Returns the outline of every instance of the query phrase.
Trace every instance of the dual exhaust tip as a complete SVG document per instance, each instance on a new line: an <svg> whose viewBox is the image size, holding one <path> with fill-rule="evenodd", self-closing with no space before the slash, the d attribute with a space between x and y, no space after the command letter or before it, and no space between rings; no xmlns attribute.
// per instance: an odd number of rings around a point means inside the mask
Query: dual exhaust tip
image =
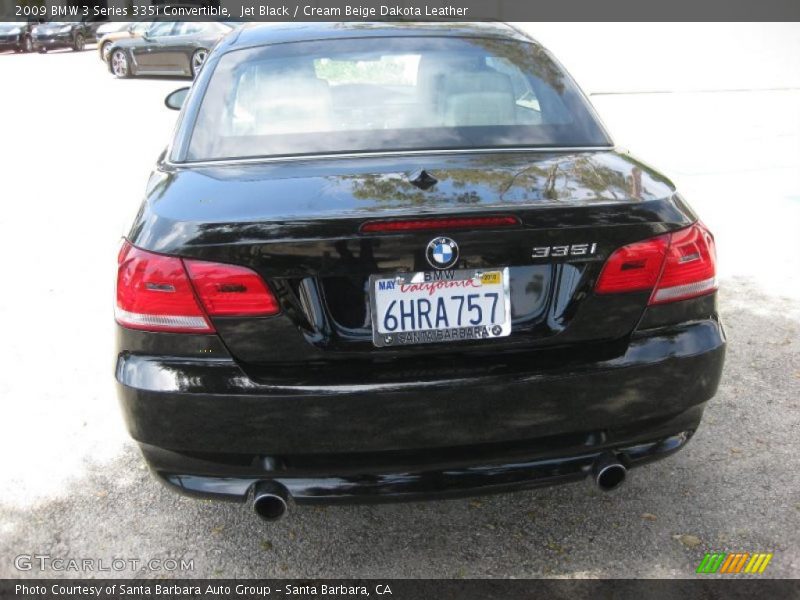
<svg viewBox="0 0 800 600"><path fill-rule="evenodd" d="M286 513L288 509L288 492L285 486L273 481L263 481L256 484L253 495L253 511L263 520L271 522L281 519ZM611 491L623 483L627 474L627 469L612 453L606 453L599 456L592 466L592 477L597 487L603 491Z"/></svg>
<svg viewBox="0 0 800 600"><path fill-rule="evenodd" d="M288 490L282 485L273 481L263 481L256 484L253 495L253 509L257 516L266 521L276 521L282 518L286 513L288 509Z"/></svg>
<svg viewBox="0 0 800 600"><path fill-rule="evenodd" d="M616 488L624 482L628 471L613 453L604 453L597 458L592 467L592 475L595 485L601 490L607 492Z"/></svg>

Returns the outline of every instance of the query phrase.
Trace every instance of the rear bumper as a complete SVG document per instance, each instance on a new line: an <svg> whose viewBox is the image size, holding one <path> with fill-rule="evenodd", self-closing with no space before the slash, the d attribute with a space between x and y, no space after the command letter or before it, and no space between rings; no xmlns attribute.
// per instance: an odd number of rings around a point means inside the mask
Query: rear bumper
<svg viewBox="0 0 800 600"><path fill-rule="evenodd" d="M263 385L249 378L233 360L180 358L123 353L118 357L117 376L122 406L131 435L140 443L145 457L159 477L186 493L244 500L256 481L276 480L285 485L296 501L400 500L443 495L473 494L561 483L585 477L596 457L612 450L630 467L665 456L684 446L699 424L705 403L714 395L721 375L725 344L722 326L710 318L635 339L623 357L578 367L492 376L376 385Z"/></svg>
<svg viewBox="0 0 800 600"><path fill-rule="evenodd" d="M142 445L143 454L160 480L177 491L192 496L244 502L257 482L268 480L282 484L296 503L339 503L390 502L457 497L505 492L568 483L583 479L589 475L595 462L604 454L612 452L627 469L637 467L672 454L684 446L695 432L693 428L679 433L632 445L610 445L606 449L590 448L575 449L579 454L543 457L507 462L466 466L437 466L427 470L395 472L389 467L356 474L292 476L266 472L262 475L233 476L186 474L195 471L202 473L207 467L201 463L192 468L192 458ZM696 429L702 413L702 408L680 417Z"/></svg>

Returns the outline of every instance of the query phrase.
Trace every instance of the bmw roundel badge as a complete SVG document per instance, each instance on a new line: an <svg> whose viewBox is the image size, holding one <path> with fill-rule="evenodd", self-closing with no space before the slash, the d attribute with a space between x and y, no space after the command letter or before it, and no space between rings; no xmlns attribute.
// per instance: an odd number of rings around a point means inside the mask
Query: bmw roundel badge
<svg viewBox="0 0 800 600"><path fill-rule="evenodd" d="M426 256L427 260L431 266L437 269L448 269L452 267L457 263L459 256L459 248L455 241L447 237L437 237L430 241L426 249Z"/></svg>

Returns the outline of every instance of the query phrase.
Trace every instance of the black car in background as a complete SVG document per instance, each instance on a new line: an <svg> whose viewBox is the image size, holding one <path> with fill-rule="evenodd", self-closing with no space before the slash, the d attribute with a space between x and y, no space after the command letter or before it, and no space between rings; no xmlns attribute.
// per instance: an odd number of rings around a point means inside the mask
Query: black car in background
<svg viewBox="0 0 800 600"><path fill-rule="evenodd" d="M71 22L47 22L35 26L32 31L32 38L33 48L41 53L55 49L70 48L75 51L82 51L88 41L94 40L94 33L88 23L83 21L75 21Z"/></svg>
<svg viewBox="0 0 800 600"><path fill-rule="evenodd" d="M106 64L110 56L110 50L114 43L120 40L133 37L140 37L151 27L154 22L153 20L141 20L133 22L115 22L106 24L99 28L97 33L98 37L97 43L97 47L99 58Z"/></svg>
<svg viewBox="0 0 800 600"><path fill-rule="evenodd" d="M579 480L590 476L603 491L620 485L628 469L668 456L690 441L720 380L727 341L717 312L715 240L668 178L616 148L576 84L538 43L511 27L498 24L335 23L246 26L217 45L191 88L171 93L166 104L182 110L173 140L152 172L144 202L119 253L115 313L118 326L116 378L127 425L157 477L185 494L251 502L258 516L280 518L288 503L400 500L503 491Z"/></svg>
<svg viewBox="0 0 800 600"><path fill-rule="evenodd" d="M219 22L182 22L160 21L154 23L142 36L116 40L109 47L107 55L108 67L111 73L120 78L145 75L184 76L195 77L204 63L210 49L234 28L231 24Z"/></svg>
<svg viewBox="0 0 800 600"><path fill-rule="evenodd" d="M15 52L33 52L32 32L33 28L40 24L32 20L31 22L4 22L0 23L0 51L11 50Z"/></svg>
<svg viewBox="0 0 800 600"><path fill-rule="evenodd" d="M108 22L106 17L90 16L79 21L57 22L47 22L35 25L32 30L31 34L33 49L43 53L53 49L70 48L75 51L82 51L87 43L91 43L97 41L97 31L103 24Z"/></svg>

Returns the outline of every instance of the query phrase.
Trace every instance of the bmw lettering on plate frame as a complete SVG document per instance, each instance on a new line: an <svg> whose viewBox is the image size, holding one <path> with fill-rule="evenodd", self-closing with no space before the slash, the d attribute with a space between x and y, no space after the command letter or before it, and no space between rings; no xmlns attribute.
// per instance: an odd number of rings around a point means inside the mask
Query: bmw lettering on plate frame
<svg viewBox="0 0 800 600"><path fill-rule="evenodd" d="M484 339L508 336L511 330L509 272L507 267L494 269L469 269L395 274L391 276L371 275L369 284L373 331L373 343L378 347L388 346ZM431 241L426 248L426 257L431 265L442 270L451 267L458 261L458 246L451 238L441 237Z"/></svg>

